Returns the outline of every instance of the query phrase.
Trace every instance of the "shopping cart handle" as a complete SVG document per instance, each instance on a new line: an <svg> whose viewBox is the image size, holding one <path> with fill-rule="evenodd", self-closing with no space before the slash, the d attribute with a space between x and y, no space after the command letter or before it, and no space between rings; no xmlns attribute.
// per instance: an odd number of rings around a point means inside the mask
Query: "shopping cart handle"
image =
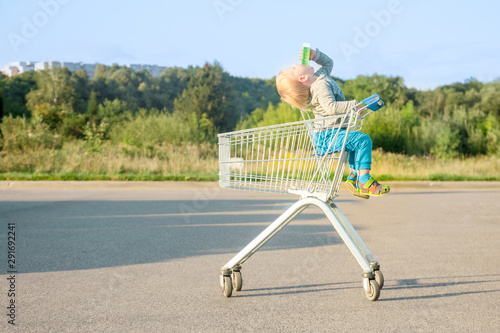
<svg viewBox="0 0 500 333"><path fill-rule="evenodd" d="M377 94L375 94L361 101L361 103L366 104L366 108L372 110L372 111L376 111L384 106L384 102L381 100L379 95Z"/></svg>

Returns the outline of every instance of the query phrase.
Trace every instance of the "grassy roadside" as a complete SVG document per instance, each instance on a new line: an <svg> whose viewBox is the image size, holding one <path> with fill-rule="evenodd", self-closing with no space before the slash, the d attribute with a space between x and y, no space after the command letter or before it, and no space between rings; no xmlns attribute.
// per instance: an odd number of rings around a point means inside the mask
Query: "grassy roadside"
<svg viewBox="0 0 500 333"><path fill-rule="evenodd" d="M442 159L438 159L432 156L408 156L399 154L387 153L378 150L373 152L373 168L372 173L378 180L395 181L500 181L500 158L492 156L481 156L466 158Z"/></svg>
<svg viewBox="0 0 500 333"><path fill-rule="evenodd" d="M95 174L73 173L32 173L9 172L7 173L0 174L0 180L37 181L218 181L218 175L174 174L167 174L163 175L157 174Z"/></svg>
<svg viewBox="0 0 500 333"><path fill-rule="evenodd" d="M0 174L0 181L91 181L218 181L218 175L194 175L172 174L163 175L141 174L125 174L121 175L95 174L83 174L63 173L59 174L51 173L33 173L35 174L10 172ZM428 176L415 176L401 177L383 174L374 177L381 181L500 181L500 176L479 177L444 174L432 174ZM345 181L348 175L344 175Z"/></svg>
<svg viewBox="0 0 500 333"><path fill-rule="evenodd" d="M127 181L216 181L218 177L218 162L216 145L157 146L153 149L146 147L139 149L123 145L121 146L105 144L97 151L89 152L80 141L64 143L62 149L38 149L22 153L0 153L0 180L30 180L34 181L65 180L87 181L94 180ZM409 156L398 154L386 153L376 149L373 153L373 166L372 175L382 181L500 181L500 157L482 156L470 158L460 158L441 160L431 156Z"/></svg>

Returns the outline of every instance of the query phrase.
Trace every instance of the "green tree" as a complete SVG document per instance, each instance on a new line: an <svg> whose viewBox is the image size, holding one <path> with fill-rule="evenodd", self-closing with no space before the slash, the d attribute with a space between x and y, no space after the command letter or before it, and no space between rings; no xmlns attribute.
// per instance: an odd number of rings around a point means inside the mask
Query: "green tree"
<svg viewBox="0 0 500 333"><path fill-rule="evenodd" d="M76 94L75 89L70 83L70 72L65 68L55 68L57 69L39 71L35 73L36 81L36 89L31 91L26 95L27 105L33 116L40 117L52 128L56 128L62 121L66 117L74 112L73 104Z"/></svg>
<svg viewBox="0 0 500 333"><path fill-rule="evenodd" d="M486 153L489 155L496 155L500 153L500 123L497 117L493 113L489 113L488 115L481 124L480 127L483 133L485 139Z"/></svg>
<svg viewBox="0 0 500 333"><path fill-rule="evenodd" d="M444 110L446 97L444 93L438 89L433 90L435 91L420 91L416 93L415 100L415 104L417 107L420 115L424 117L428 117L432 119L437 118L443 114Z"/></svg>
<svg viewBox="0 0 500 333"><path fill-rule="evenodd" d="M263 109L267 107L269 103L276 104L280 103L280 97L277 92L275 78L267 80L252 78L231 77L231 85L234 91L237 101L235 110L240 119L245 119L245 116L257 108Z"/></svg>
<svg viewBox="0 0 500 333"><path fill-rule="evenodd" d="M109 122L112 122L121 117L128 109L127 103L118 99L111 101L106 99L103 103L98 106L98 115L99 119L105 119Z"/></svg>
<svg viewBox="0 0 500 333"><path fill-rule="evenodd" d="M202 70L198 72L188 81L187 86L182 95L175 99L174 104L175 111L187 118L189 114L194 113L198 122L203 119L204 125L208 120L212 123L214 127L220 130L228 130L234 128L237 120L237 115L233 112L234 106L234 96L232 93L229 76L223 69L219 63L216 62L213 64L206 63Z"/></svg>
<svg viewBox="0 0 500 333"><path fill-rule="evenodd" d="M79 70L71 73L70 84L74 89L75 93L73 100L73 109L75 113L82 114L86 113L87 107L87 102L90 96L89 81L87 72L83 70Z"/></svg>
<svg viewBox="0 0 500 333"><path fill-rule="evenodd" d="M408 90L405 86L402 77L388 77L381 75L375 75L369 76L359 76L353 80L346 80L342 87L346 99L350 100L354 99L360 101L374 94L379 94L386 103L398 107L405 105L408 100Z"/></svg>
<svg viewBox="0 0 500 333"><path fill-rule="evenodd" d="M270 125L286 123L298 121L303 119L299 109L293 108L285 102L279 102L276 106L269 102L266 110L259 108L256 109L248 115L247 115L245 120L241 121L237 126L238 129L245 129L266 126Z"/></svg>
<svg viewBox="0 0 500 333"><path fill-rule="evenodd" d="M460 143L460 139L458 135L458 130L453 130L448 126L444 126L437 134L435 143L430 152L434 154L436 157L444 159L458 157L458 153L457 149Z"/></svg>
<svg viewBox="0 0 500 333"><path fill-rule="evenodd" d="M4 81L4 77L2 73L0 73L0 122L3 116L3 110L4 100L3 93Z"/></svg>
<svg viewBox="0 0 500 333"><path fill-rule="evenodd" d="M125 67L121 67L117 65L109 66L99 65L96 68L94 77L90 84L90 89L95 91L97 100L100 105L106 99L111 100L118 99L127 102L131 111L137 111L140 107L140 102L138 96L142 94L138 90L140 83L140 78L132 69Z"/></svg>
<svg viewBox="0 0 500 333"><path fill-rule="evenodd" d="M34 76L34 72L26 72L14 77L4 77L1 79L2 97L3 116L11 115L15 117L20 117L24 116L29 118L32 114L26 105L26 95L37 85Z"/></svg>
<svg viewBox="0 0 500 333"><path fill-rule="evenodd" d="M98 119L98 105L95 92L92 90L89 98L87 110L87 116L90 122L96 123Z"/></svg>
<svg viewBox="0 0 500 333"><path fill-rule="evenodd" d="M484 111L488 114L492 114L493 116L500 117L500 79L492 82L484 84L480 92L481 99L478 105L480 109Z"/></svg>
<svg viewBox="0 0 500 333"><path fill-rule="evenodd" d="M197 71L201 69L197 68L194 68L191 66L185 69L177 67L171 67L164 70L160 76L158 82L158 89L159 95L158 97L162 105L170 111L172 111L174 107L174 100L180 96L186 87L190 76L194 76Z"/></svg>

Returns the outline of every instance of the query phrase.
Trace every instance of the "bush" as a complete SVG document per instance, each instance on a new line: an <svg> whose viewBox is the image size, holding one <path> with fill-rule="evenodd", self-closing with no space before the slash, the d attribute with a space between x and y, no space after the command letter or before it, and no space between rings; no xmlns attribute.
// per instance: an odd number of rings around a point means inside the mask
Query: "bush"
<svg viewBox="0 0 500 333"><path fill-rule="evenodd" d="M491 156L495 155L500 154L500 126L499 122L495 116L491 112L484 120L481 125L481 128L485 137L486 153Z"/></svg>
<svg viewBox="0 0 500 333"><path fill-rule="evenodd" d="M84 129L86 122L85 115L73 113L69 115L63 120L60 129L61 134L62 133L63 137L68 139L71 138L83 138L84 134Z"/></svg>
<svg viewBox="0 0 500 333"><path fill-rule="evenodd" d="M245 120L237 124L237 129L245 129L265 126L285 123L298 121L303 119L299 109L293 108L289 105L283 102L279 102L276 106L270 103L265 111L259 108L255 109L251 114L247 115Z"/></svg>
<svg viewBox="0 0 500 333"><path fill-rule="evenodd" d="M84 147L87 153L93 153L100 152L102 148L105 138L107 129L109 125L105 122L101 122L98 126L93 122L88 122L84 129L84 141L85 139Z"/></svg>
<svg viewBox="0 0 500 333"><path fill-rule="evenodd" d="M439 131L436 136L436 140L434 145L431 149L431 153L435 155L437 158L445 159L457 157L458 153L457 149L460 143L460 138L458 135L458 130L453 130L449 127L445 126Z"/></svg>
<svg viewBox="0 0 500 333"><path fill-rule="evenodd" d="M405 119L398 108L390 106L387 106L380 110L369 115L365 120L363 128L363 132L367 133L372 139L374 148L381 148L387 152L392 152L396 153L403 152L409 153L408 144L407 143L412 141L408 136L412 134L411 129L409 125L409 121Z"/></svg>
<svg viewBox="0 0 500 333"><path fill-rule="evenodd" d="M169 114L163 113L153 110L149 112L142 110L134 116L131 116L125 121L114 126L109 132L110 140L115 143L120 142L135 147L153 149L157 146L168 144L177 146L184 142L197 142L197 136L196 130L190 126L189 121L177 114Z"/></svg>
<svg viewBox="0 0 500 333"><path fill-rule="evenodd" d="M25 118L15 118L11 116L5 116L0 126L0 130L2 137L0 141L0 145L3 151L10 153L19 153L28 152L40 149L51 149L61 147L62 140L60 135L51 130L47 124L43 123L41 117L33 117L28 120Z"/></svg>

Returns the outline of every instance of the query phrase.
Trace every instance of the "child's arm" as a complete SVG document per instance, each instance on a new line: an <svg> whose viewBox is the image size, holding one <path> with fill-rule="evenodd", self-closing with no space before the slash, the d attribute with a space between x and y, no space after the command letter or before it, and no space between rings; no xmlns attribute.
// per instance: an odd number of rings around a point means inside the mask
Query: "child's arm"
<svg viewBox="0 0 500 333"><path fill-rule="evenodd" d="M338 115L347 113L350 109L357 105L357 100L345 101L346 100L336 101L335 95L344 96L339 86L337 85L330 85L316 85L311 93L316 103L320 104L322 111L322 116ZM333 68L333 60L317 49L315 50L311 49L310 60L314 61L320 66L314 74L318 76L322 74L329 76ZM361 116L362 112L359 113Z"/></svg>
<svg viewBox="0 0 500 333"><path fill-rule="evenodd" d="M337 101L335 97L332 93L331 89L335 89L338 87L331 87L325 84L323 85L317 85L312 88L315 91L311 91L314 100L313 103L321 106L322 113L321 116L328 116L342 114L346 113L357 104L356 100L346 101Z"/></svg>
<svg viewBox="0 0 500 333"><path fill-rule="evenodd" d="M317 63L317 64L321 66L316 70L315 75L319 76L319 75L323 74L327 76L329 76L333 69L333 64L334 66L333 60L323 53L316 49L314 53L312 49L310 59L311 60Z"/></svg>

